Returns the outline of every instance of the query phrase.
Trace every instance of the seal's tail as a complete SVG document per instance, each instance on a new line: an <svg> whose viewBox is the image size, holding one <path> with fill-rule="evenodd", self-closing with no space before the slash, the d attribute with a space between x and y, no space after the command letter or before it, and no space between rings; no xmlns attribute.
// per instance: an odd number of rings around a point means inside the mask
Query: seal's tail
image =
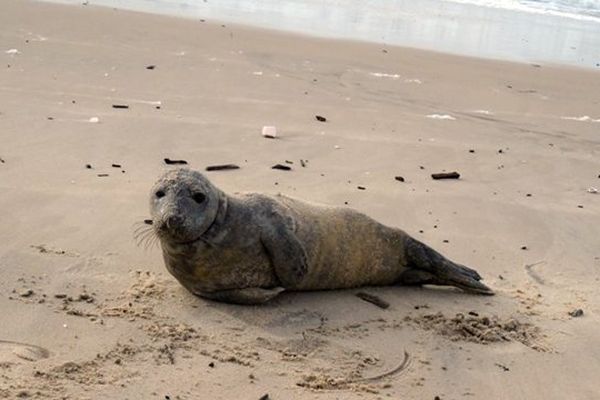
<svg viewBox="0 0 600 400"><path fill-rule="evenodd" d="M405 243L405 252L408 268L400 277L400 283L407 285L421 285L428 284L457 287L465 291L479 294L492 295L495 294L490 288L480 282L481 276L474 270L464 266L454 263L426 245L412 238L408 237Z"/></svg>

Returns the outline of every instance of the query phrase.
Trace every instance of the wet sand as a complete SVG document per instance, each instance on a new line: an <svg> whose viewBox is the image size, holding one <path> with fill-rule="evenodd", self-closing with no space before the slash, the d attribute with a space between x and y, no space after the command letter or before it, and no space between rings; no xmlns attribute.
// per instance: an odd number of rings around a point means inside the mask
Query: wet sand
<svg viewBox="0 0 600 400"><path fill-rule="evenodd" d="M0 139L0 210L0 397L94 399L259 398L268 393L271 399L308 398L516 398L539 399L590 398L597 396L600 349L597 330L600 308L596 287L600 278L600 195L588 191L600 187L599 73L582 69L481 60L405 48L311 38L241 27L90 7L75 7L10 0L0 2ZM147 194L158 175L169 168L162 159L185 159L193 169L232 162L241 169L206 173L223 190L279 192L312 201L355 208L388 225L400 227L455 260L477 269L497 292L495 297L471 296L452 290L393 287L359 289L386 300L391 306L383 310L354 296L357 290L287 294L263 307L242 307L208 302L188 294L164 269L159 249L135 246L133 231L147 215ZM431 173L459 171L460 180L433 181ZM263 125L276 125L280 138L274 141L260 136ZM271 170L271 165L292 161L292 171ZM582 308L582 317L568 315Z"/></svg>
<svg viewBox="0 0 600 400"><path fill-rule="evenodd" d="M89 0L86 4L182 17L195 20L205 19L221 21L327 38L358 40L389 46L402 46L483 58L524 62L562 64L600 70L600 56L597 50L600 46L600 19L589 15L556 13L548 10L535 12L531 6L512 4L518 9L505 9L450 1L430 0L365 0L358 2L354 0L339 0L331 3L315 0L221 0L217 2L196 0ZM81 5L81 0L43 0L58 3Z"/></svg>

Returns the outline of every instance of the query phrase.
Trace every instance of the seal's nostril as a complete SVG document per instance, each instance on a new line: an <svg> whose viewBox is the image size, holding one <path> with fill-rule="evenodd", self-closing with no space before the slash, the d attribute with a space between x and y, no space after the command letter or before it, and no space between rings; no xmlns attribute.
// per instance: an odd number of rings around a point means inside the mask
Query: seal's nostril
<svg viewBox="0 0 600 400"><path fill-rule="evenodd" d="M181 225L183 221L181 217L176 215L171 215L173 216L169 216L166 220L166 224L167 228L172 229L174 229Z"/></svg>

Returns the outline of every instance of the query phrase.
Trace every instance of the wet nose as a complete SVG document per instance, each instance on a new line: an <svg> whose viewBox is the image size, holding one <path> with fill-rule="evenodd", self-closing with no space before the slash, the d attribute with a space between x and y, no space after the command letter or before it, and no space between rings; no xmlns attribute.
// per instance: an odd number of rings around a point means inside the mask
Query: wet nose
<svg viewBox="0 0 600 400"><path fill-rule="evenodd" d="M171 215L173 216L169 216L166 220L166 225L168 229L175 229L180 228L183 222L183 218L179 216L175 215Z"/></svg>

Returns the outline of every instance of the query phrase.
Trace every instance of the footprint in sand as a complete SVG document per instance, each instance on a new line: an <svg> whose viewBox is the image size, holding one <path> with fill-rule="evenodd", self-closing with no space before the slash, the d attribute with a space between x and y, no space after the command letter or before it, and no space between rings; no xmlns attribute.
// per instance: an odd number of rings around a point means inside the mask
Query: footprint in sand
<svg viewBox="0 0 600 400"><path fill-rule="evenodd" d="M0 363L15 361L18 359L33 362L43 359L48 358L50 354L48 350L42 347L18 342L4 340L0 340Z"/></svg>
<svg viewBox="0 0 600 400"><path fill-rule="evenodd" d="M324 316L316 312L305 310L297 311L286 312L271 319L266 325L267 327L275 330L279 329L288 330L302 330L312 328L314 329L322 326L324 322Z"/></svg>

